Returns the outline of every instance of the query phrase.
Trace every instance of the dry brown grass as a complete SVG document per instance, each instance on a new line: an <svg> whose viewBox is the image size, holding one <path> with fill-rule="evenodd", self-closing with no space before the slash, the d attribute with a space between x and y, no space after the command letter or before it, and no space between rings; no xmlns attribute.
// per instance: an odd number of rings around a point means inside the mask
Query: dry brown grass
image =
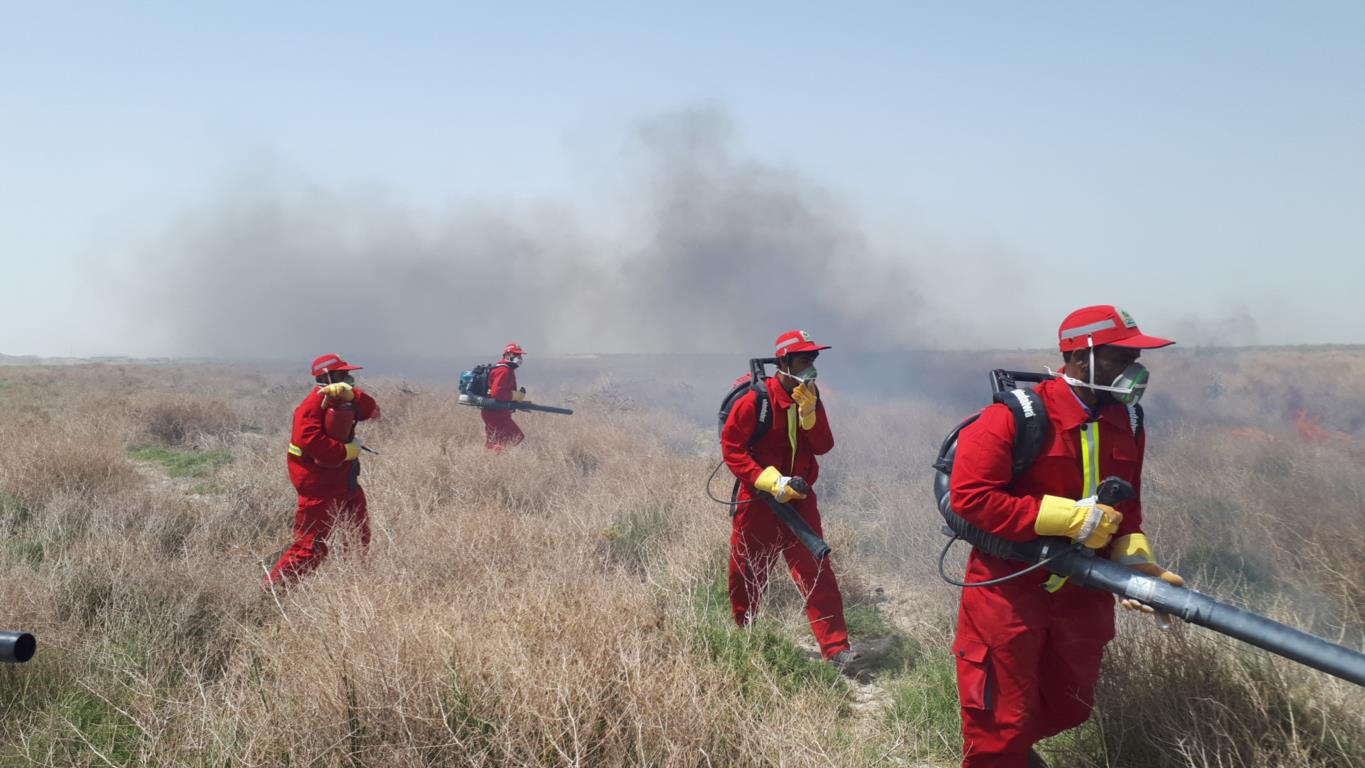
<svg viewBox="0 0 1365 768"><path fill-rule="evenodd" d="M405 394L381 382L375 386L386 417L364 428L366 441L383 455L364 461L375 539L366 558L346 546L321 571L289 595L260 597L263 562L285 545L294 502L282 461L290 411L305 387L246 372L160 366L4 370L0 424L0 624L38 632L40 656L25 667L0 669L0 766L304 766L676 766L948 764L957 745L944 639L956 596L931 573L940 540L927 489L933 450L956 415L915 400L874 406L832 399L840 443L821 478L828 526L849 603L867 608L881 586L898 598L884 613L917 647L913 666L885 677L892 705L857 708L848 685L791 654L806 634L788 586L776 585L770 620L748 635L727 627L717 582L728 532L724 512L698 492L715 456L712 432L656 410L604 411L584 407L576 417L522 416L530 439L521 449L491 458L484 453L478 416L439 391ZM1155 435L1148 502L1159 547L1181 567L1277 614L1349 634L1360 631L1359 533L1347 531L1363 495L1360 474L1314 445L1269 451L1193 431ZM1133 623L1113 651L1099 714L1090 728L1054 751L1075 765L1346 766L1331 743L1362 744L1359 690L1286 664L1251 664L1200 629L1169 638ZM205 476L175 481L128 460L127 449L151 438L181 451L228 449L233 460ZM1180 708L1200 714L1197 727L1163 715ZM1285 585L1313 602L1281 600ZM1313 514L1285 514L1305 501ZM1301 554L1285 556L1289 535Z"/></svg>

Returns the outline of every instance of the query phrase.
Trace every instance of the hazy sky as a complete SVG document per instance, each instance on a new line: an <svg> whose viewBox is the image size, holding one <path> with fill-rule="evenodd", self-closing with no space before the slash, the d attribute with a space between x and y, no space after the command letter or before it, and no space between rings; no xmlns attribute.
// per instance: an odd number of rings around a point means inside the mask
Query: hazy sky
<svg viewBox="0 0 1365 768"><path fill-rule="evenodd" d="M745 323L774 325L733 335L711 327L696 345L741 346L791 326L841 322L839 333L889 338L901 346L1046 346L1066 309L1101 301L1124 304L1147 330L1201 343L1365 343L1365 3L678 3L668 7L645 3L33 3L0 2L0 353L79 354L248 354L256 343L290 355L347 338L338 332L294 333L331 315L374 326L459 325L461 311L450 306L410 316L405 285L425 282L427 303L477 255L460 244L497 242L487 252L565 271L546 285L514 268L486 297L523 295L504 326L492 321L452 344L500 347L505 335L558 351L641 348L695 314L724 315L718 292L730 246L754 249L743 289L766 297ZM642 336L619 332L621 316L579 317L615 300L572 301L570 273L620 279L618 299L647 281L652 299L629 313L677 299ZM776 217L742 216L698 239L688 217L719 217L736 198ZM858 283L814 264L827 244L849 272L867 275L867 309ZM309 276L334 268L365 274L318 297ZM803 210L800 227L773 238L794 207ZM799 244L807 250L788 271L780 253ZM653 253L707 266L700 277ZM465 297L483 315L496 317L499 305ZM684 296L654 278L679 273ZM389 257L405 282L387 282Z"/></svg>

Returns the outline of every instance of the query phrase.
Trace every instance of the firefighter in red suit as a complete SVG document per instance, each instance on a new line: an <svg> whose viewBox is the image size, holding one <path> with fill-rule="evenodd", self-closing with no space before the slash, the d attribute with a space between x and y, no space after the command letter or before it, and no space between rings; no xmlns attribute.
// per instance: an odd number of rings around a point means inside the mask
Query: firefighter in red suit
<svg viewBox="0 0 1365 768"><path fill-rule="evenodd" d="M829 452L835 443L815 382L815 362L819 351L830 348L813 343L804 331L794 330L780 336L776 341L777 374L763 381L771 411L771 427L750 446L758 423L759 398L753 390L736 399L721 432L723 458L741 485L733 518L728 579L733 616L739 627L747 626L756 614L761 596L766 589L769 569L779 557L784 558L803 598L810 626L824 656L847 674L857 674L859 655L851 650L838 583L829 558L818 562L763 501L755 498L757 492L769 493L781 502L790 503L814 530L823 537L815 490L819 469L816 456ZM790 486L793 478L802 477L811 488L805 496Z"/></svg>
<svg viewBox="0 0 1365 768"><path fill-rule="evenodd" d="M1004 404L993 404L960 433L951 481L951 508L978 528L1007 539L1024 542L1039 536L1067 536L1096 552L1175 585L1184 584L1179 576L1158 566L1142 529L1141 474L1145 441L1134 408L1146 385L1148 371L1137 361L1142 349L1164 347L1174 342L1143 334L1128 313L1108 305L1082 308L1065 318L1058 331L1064 366L1058 375L1035 388L1045 405L1050 428L1035 463L1016 477L1011 472L1016 427L1013 414ZM1114 635L1113 595L1081 587L1040 570L997 585L963 589L954 646L964 739L964 768L1032 768L1046 765L1032 745L1087 721L1104 648ZM980 582L1009 576L1024 566L973 549L968 562L967 582ZM1095 502L1098 481L1112 475L1128 480L1139 495L1112 508ZM1136 601L1123 601L1124 608L1152 612Z"/></svg>
<svg viewBox="0 0 1365 768"><path fill-rule="evenodd" d="M516 369L520 366L525 352L517 343L511 343L505 347L501 360L494 364L488 376L489 384L488 397L501 402L518 402L525 399L525 387L517 388ZM511 409L483 408L481 413L486 433L486 448L499 453L506 447L515 446L523 441L525 435L514 421Z"/></svg>
<svg viewBox="0 0 1365 768"><path fill-rule="evenodd" d="M370 538L365 493L358 483L361 442L355 435L355 422L379 417L379 407L372 397L355 386L350 372L361 368L349 364L336 354L318 357L311 367L317 385L295 410L287 461L290 479L298 494L298 506L293 531L293 542L269 572L268 585L291 583L316 568L328 554L327 539L338 523L356 526L363 546L367 546Z"/></svg>

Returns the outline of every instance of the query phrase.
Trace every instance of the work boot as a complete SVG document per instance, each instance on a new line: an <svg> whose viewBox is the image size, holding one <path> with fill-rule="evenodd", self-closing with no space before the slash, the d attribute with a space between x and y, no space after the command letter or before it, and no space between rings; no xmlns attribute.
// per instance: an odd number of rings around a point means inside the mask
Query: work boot
<svg viewBox="0 0 1365 768"><path fill-rule="evenodd" d="M842 675L865 683L870 677L867 671L867 661L858 653L850 649L844 649L828 659Z"/></svg>
<svg viewBox="0 0 1365 768"><path fill-rule="evenodd" d="M1031 748L1028 754L1027 761L1027 768L1048 768L1048 764L1035 749Z"/></svg>

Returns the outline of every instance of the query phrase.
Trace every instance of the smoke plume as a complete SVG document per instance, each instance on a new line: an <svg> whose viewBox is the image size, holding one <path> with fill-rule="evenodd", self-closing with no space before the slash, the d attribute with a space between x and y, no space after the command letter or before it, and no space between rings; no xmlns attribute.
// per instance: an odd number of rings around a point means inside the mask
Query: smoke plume
<svg viewBox="0 0 1365 768"><path fill-rule="evenodd" d="M153 332L171 354L251 358L299 356L337 348L351 354L428 355L495 349L513 338L537 352L762 352L782 330L797 326L830 343L883 349L914 346L922 298L906 259L874 250L846 204L798 171L744 155L723 112L707 109L668 114L639 123L633 135L623 232L588 232L567 204L463 205L440 215L396 203L380 190L311 188L267 174L244 180L184 214L141 262L155 265L149 273L133 275L125 295L137 297L130 313L140 336Z"/></svg>

